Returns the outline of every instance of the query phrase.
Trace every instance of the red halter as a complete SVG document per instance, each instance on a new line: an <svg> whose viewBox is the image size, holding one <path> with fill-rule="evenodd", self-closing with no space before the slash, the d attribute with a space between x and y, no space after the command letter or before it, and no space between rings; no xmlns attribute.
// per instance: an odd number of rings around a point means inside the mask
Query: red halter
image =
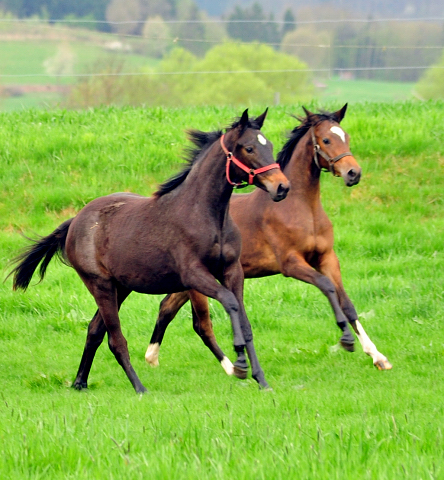
<svg viewBox="0 0 444 480"><path fill-rule="evenodd" d="M280 170L280 165L277 163L273 163L269 165L256 169L249 168L241 162L225 147L224 142L224 135L222 135L220 141L221 146L223 150L226 155L227 160L226 165L226 172L227 180L230 184L238 187L241 186L247 186L240 183L236 183L231 181L229 174L230 163L231 161L245 172L249 174L248 185L252 185L255 175L259 174L272 169L279 168Z"/></svg>

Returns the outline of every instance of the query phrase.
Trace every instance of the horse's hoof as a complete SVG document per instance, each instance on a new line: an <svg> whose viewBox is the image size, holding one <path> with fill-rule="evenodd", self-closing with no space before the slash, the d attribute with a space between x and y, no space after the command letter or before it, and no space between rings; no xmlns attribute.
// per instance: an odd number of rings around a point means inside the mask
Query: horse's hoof
<svg viewBox="0 0 444 480"><path fill-rule="evenodd" d="M76 389L76 390L80 391L84 389L87 389L87 382L75 382L72 384L72 388Z"/></svg>
<svg viewBox="0 0 444 480"><path fill-rule="evenodd" d="M236 377L240 379L245 379L247 378L248 368L244 368L234 365L234 367L233 372Z"/></svg>
<svg viewBox="0 0 444 480"><path fill-rule="evenodd" d="M341 340L340 343L343 349L344 348L346 351L353 352L355 351L354 344L355 343L352 343Z"/></svg>
<svg viewBox="0 0 444 480"><path fill-rule="evenodd" d="M159 361L157 360L153 361L149 361L151 360L146 359L146 363L152 367L153 368L155 368L159 367Z"/></svg>
<svg viewBox="0 0 444 480"><path fill-rule="evenodd" d="M383 359L375 362L374 365L377 369L381 371L384 370L390 370L392 369L392 365L390 363L387 359Z"/></svg>
<svg viewBox="0 0 444 480"><path fill-rule="evenodd" d="M273 388L271 387L267 384L265 385L259 385L260 392L261 391L268 392L273 391Z"/></svg>

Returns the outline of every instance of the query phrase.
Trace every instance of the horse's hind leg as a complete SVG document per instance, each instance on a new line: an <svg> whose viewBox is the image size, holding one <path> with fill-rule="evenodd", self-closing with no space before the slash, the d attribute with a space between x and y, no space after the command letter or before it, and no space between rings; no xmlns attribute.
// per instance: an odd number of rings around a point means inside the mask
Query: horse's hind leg
<svg viewBox="0 0 444 480"><path fill-rule="evenodd" d="M118 313L119 308L121 304L130 292L122 287L117 288L109 281L101 279L92 283L85 281L87 286L93 295L99 308L99 314L108 334L108 342L110 349L118 362L124 370L137 393L143 393L147 390L140 381L131 364L126 340L122 333ZM89 331L77 378L75 383L81 387L83 381L86 385L88 371L88 364L90 369L96 351L101 342L97 345L87 342L91 335ZM100 334L102 341L104 335L103 328L98 317L94 317L93 321L95 321L91 330L96 336L97 341Z"/></svg>
<svg viewBox="0 0 444 480"><path fill-rule="evenodd" d="M169 324L175 317L180 308L190 299L192 304L193 324L194 330L219 361L228 375L236 374L232 363L225 355L218 345L214 334L210 317L207 298L194 290L186 291L167 295L161 302L155 328L152 335L145 357L146 361L153 366L159 366L158 358L159 350L166 330ZM241 377L245 379L245 374Z"/></svg>
<svg viewBox="0 0 444 480"><path fill-rule="evenodd" d="M180 308L188 301L189 297L187 291L167 295L160 303L159 312L155 327L148 347L145 356L145 361L154 367L159 365L158 357L161 343L162 343L165 332L169 324L175 317Z"/></svg>
<svg viewBox="0 0 444 480"><path fill-rule="evenodd" d="M103 339L106 332L106 328L100 313L98 309L88 327L87 339L82 357L76 378L73 384L73 387L79 390L87 387L87 381L95 354Z"/></svg>
<svg viewBox="0 0 444 480"><path fill-rule="evenodd" d="M97 310L88 327L87 339L82 357L76 378L73 384L73 387L79 390L87 387L87 381L96 352L103 340L106 330L105 324L99 310ZM118 309L131 291L124 289L120 289L117 296L118 304Z"/></svg>
<svg viewBox="0 0 444 480"><path fill-rule="evenodd" d="M385 356L379 352L374 344L370 339L363 328L358 319L358 315L354 306L344 289L341 276L339 264L336 254L332 251L329 257L322 259L319 266L320 271L330 279L334 283L340 304L343 311L355 332L362 347L364 352L373 359L373 364L380 370L390 370L392 366Z"/></svg>
<svg viewBox="0 0 444 480"><path fill-rule="evenodd" d="M338 327L342 330L342 335L340 341L342 347L348 351L354 351L354 344L355 340L348 326L348 320L343 311L339 302L335 285L327 276L315 270L300 257L301 256L293 255L287 258L284 265L281 268L282 273L286 276L294 278L316 286L322 291L329 301L334 313Z"/></svg>

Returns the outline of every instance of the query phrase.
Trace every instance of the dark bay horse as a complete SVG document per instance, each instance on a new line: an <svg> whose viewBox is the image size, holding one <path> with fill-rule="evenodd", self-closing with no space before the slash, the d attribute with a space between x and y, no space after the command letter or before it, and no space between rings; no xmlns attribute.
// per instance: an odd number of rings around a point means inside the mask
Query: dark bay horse
<svg viewBox="0 0 444 480"><path fill-rule="evenodd" d="M360 181L361 169L349 150L349 136L339 125L345 114L347 105L335 113L324 112L316 114L304 109L307 117L299 119L302 123L293 129L277 160L291 184L291 191L283 204L273 204L262 191L233 196L230 203L230 213L241 232L242 244L241 260L245 278L257 278L281 273L285 276L294 278L317 286L328 298L336 318L336 322L342 331L341 344L346 350L354 351L354 338L348 326L352 325L365 353L372 357L374 365L381 370L391 369L391 365L369 338L360 323L355 309L343 287L338 259L333 249L333 229L332 224L322 207L320 199L320 175L322 170L330 171L334 176L341 176L347 186L355 185ZM166 328L183 304L190 298L192 302L193 322L194 329L221 363L227 373L239 375L240 371L233 369L216 342L209 315L207 299L196 292L191 291L167 296L161 303L159 315L145 358L148 363L158 366L158 353Z"/></svg>
<svg viewBox="0 0 444 480"><path fill-rule="evenodd" d="M35 242L15 260L20 263L14 268L14 289L26 290L36 269L41 262L39 277L43 278L48 264L55 254L61 255L77 272L96 301L98 309L89 325L85 348L73 386L78 389L86 388L88 375L97 349L107 332L109 346L136 391L143 394L146 390L131 365L126 340L122 334L118 312L121 305L132 291L149 294L173 293L191 289L217 300L223 305L232 322L234 346L239 358L237 367L245 371L246 367L245 348L249 357L253 376L262 388L268 386L254 350L251 328L243 304L243 275L240 260L241 240L239 232L228 213L229 201L235 184L246 180L266 191L274 202L285 198L289 189L289 182L273 159L272 144L260 133L267 111L255 119L249 119L247 109L240 118L234 122L224 135L219 131L208 133L193 131L189 133L195 148L190 150L188 166L180 173L162 185L151 198L128 193L118 193L96 199L88 204L74 217L64 222L51 234Z"/></svg>

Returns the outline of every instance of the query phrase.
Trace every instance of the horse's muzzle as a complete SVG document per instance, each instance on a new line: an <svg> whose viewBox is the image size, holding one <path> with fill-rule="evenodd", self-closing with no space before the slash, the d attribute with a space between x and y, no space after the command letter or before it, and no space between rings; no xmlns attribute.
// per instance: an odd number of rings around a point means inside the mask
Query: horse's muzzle
<svg viewBox="0 0 444 480"><path fill-rule="evenodd" d="M359 183L361 176L361 169L355 168L350 168L343 177L345 184L350 187Z"/></svg>
<svg viewBox="0 0 444 480"><path fill-rule="evenodd" d="M273 194L272 197L273 201L278 202L286 198L287 195L290 188L289 184L283 185L285 184L280 183L277 188L275 193L273 197Z"/></svg>

